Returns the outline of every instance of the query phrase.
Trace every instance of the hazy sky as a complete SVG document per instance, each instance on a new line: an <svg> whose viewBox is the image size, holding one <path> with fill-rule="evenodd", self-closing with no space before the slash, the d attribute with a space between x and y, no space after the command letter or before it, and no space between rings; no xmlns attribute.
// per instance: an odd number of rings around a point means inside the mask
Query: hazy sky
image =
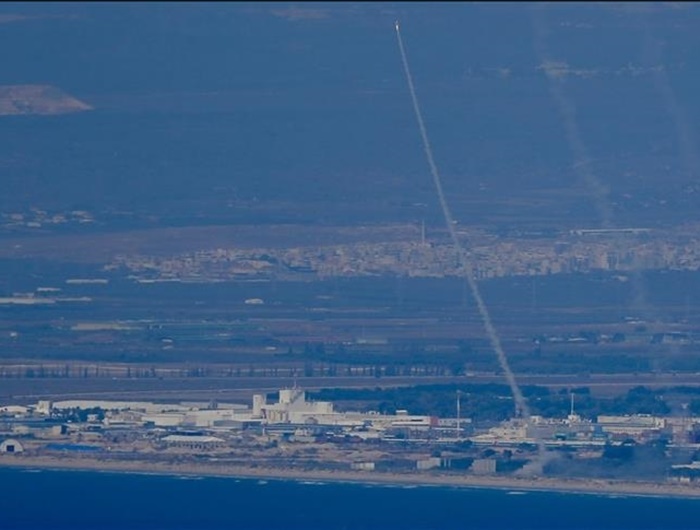
<svg viewBox="0 0 700 530"><path fill-rule="evenodd" d="M684 165L679 136L699 123L700 63L700 10L696 4L576 4L539 6L514 4L332 4L178 3L138 4L1 4L0 9L0 46L4 51L0 85L49 84L93 106L95 110L75 115L0 117L0 171L7 188L2 201L6 204L158 205L193 207L192 200L219 200L224 188L229 198L366 202L374 193L410 203L429 200L430 183L403 76L394 33L394 20L400 19L418 91L448 194L457 197L500 192L505 184L514 191L576 185L575 154L542 66L549 59L567 99L575 108L576 127L600 177L620 194L632 185L652 193L663 167L680 191L692 179ZM664 79L654 76L663 67Z"/></svg>

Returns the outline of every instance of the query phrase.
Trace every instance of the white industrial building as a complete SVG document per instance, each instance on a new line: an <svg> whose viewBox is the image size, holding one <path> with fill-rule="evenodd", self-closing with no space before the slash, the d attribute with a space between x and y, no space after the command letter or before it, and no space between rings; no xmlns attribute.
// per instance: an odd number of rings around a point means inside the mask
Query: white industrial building
<svg viewBox="0 0 700 530"><path fill-rule="evenodd" d="M18 441L14 439L7 439L0 443L0 453L20 453L24 451L22 444Z"/></svg>
<svg viewBox="0 0 700 530"><path fill-rule="evenodd" d="M265 395L254 395L253 400L253 416L263 418L269 424L281 423L293 423L297 424L314 423L319 423L319 417L334 415L333 404L329 402L312 402L306 401L305 392L297 387L290 389L280 389L278 403L267 405Z"/></svg>
<svg viewBox="0 0 700 530"><path fill-rule="evenodd" d="M14 405L9 405L0 407L0 415L9 416L22 416L28 414L29 408L24 406Z"/></svg>
<svg viewBox="0 0 700 530"><path fill-rule="evenodd" d="M594 426L592 422L583 419L572 413L565 419L544 418L533 414L528 422L522 418L515 418L505 421L494 427L490 428L488 432L470 437L476 443L491 445L509 445L523 443L537 443L544 440L547 444L552 444L556 441L561 441L565 440L574 441L590 440L594 432Z"/></svg>
<svg viewBox="0 0 700 530"><path fill-rule="evenodd" d="M416 430L427 430L438 427L438 421L436 417L409 414L404 410L400 410L394 415L385 415L374 412L335 412L333 403L322 401L308 401L304 390L296 387L279 390L278 402L268 403L265 394L253 395L252 409L243 404L184 403L161 403L137 401L84 400L42 401L31 407L6 406L0 409L6 415L34 413L47 416L56 411L100 409L105 411L104 424L108 426L129 425L143 425L161 428L174 428L183 427L222 430L239 428L252 425L293 425L326 426L367 433L367 437L373 437L371 433L393 429Z"/></svg>
<svg viewBox="0 0 700 530"><path fill-rule="evenodd" d="M52 403L49 410L83 409L82 410L98 408L108 411L123 411L128 410L154 414L169 412L186 412L204 409L211 407L209 403L159 403L149 402L127 401L87 400L67 400ZM219 404L216 409L229 409L246 410L247 406L238 404Z"/></svg>
<svg viewBox="0 0 700 530"><path fill-rule="evenodd" d="M383 415L376 413L344 412L335 412L331 402L317 402L307 401L304 390L296 388L280 390L278 402L271 404L266 403L265 395L254 395L253 400L252 417L261 418L265 424L278 424L282 423L330 426L350 428L371 428L376 430L397 429L410 429L427 430L437 425L437 419L430 416L409 415L406 411L397 411L397 415Z"/></svg>
<svg viewBox="0 0 700 530"><path fill-rule="evenodd" d="M250 419L250 412L248 408L240 406L234 409L224 408L197 410L191 410L184 412L166 412L154 414L146 414L142 416L142 422L148 424L152 424L157 427L175 427L180 426L206 428L210 428L220 426L232 422L238 422Z"/></svg>
<svg viewBox="0 0 700 530"><path fill-rule="evenodd" d="M601 415L597 417L597 423L603 432L609 434L626 435L632 437L637 437L662 430L666 427L666 419L650 415L637 414L635 415L614 416L612 415Z"/></svg>

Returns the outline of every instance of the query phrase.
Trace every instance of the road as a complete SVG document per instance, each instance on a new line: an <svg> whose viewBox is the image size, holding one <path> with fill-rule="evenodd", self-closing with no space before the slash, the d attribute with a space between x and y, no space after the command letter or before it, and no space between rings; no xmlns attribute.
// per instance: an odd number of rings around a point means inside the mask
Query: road
<svg viewBox="0 0 700 530"><path fill-rule="evenodd" d="M9 378L0 380L0 404L34 403L39 400L82 399L123 399L146 400L208 400L249 402L253 393L272 392L295 384L307 390L315 390L323 388L360 388L393 387L438 384L468 384L505 383L505 377L496 374L480 373L463 376L362 377L302 377L297 380L287 377L227 377L209 378L203 377L171 378ZM519 385L540 385L556 390L563 388L588 387L593 395L608 396L623 393L635 386L645 386L653 388L676 386L700 387L700 373L685 374L662 373L658 374L524 375L517 377Z"/></svg>

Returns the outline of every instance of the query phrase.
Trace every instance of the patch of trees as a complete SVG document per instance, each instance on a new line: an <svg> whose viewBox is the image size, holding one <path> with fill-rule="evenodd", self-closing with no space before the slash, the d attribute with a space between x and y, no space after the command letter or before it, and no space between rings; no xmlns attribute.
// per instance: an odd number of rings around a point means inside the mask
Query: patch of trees
<svg viewBox="0 0 700 530"><path fill-rule="evenodd" d="M65 409L60 411L54 411L52 415L54 419L57 419L68 422L81 423L88 421L89 416L94 415L99 422L105 419L105 411L99 407L93 407L84 409L78 408Z"/></svg>
<svg viewBox="0 0 700 530"><path fill-rule="evenodd" d="M372 408L382 413L392 414L403 408L414 414L455 417L458 390L460 394L461 416L476 421L502 421L513 417L516 411L510 389L506 384L482 384L421 385L408 387L358 389L354 388L325 389L315 392L309 392L309 399L327 401L339 401L350 404L355 408L363 404L365 409ZM596 397L585 387L552 391L544 386L524 386L522 390L533 413L547 417L564 418L570 413L570 393L575 394L575 412L585 418L593 419L599 415L655 414L664 415L669 413L670 409L664 398L664 390L653 390L641 386L630 389L627 393L613 398ZM695 406L700 407L699 399Z"/></svg>

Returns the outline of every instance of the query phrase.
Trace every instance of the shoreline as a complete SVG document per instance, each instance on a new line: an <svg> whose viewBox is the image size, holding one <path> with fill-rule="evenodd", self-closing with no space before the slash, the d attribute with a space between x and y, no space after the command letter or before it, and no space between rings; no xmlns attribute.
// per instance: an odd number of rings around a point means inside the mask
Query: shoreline
<svg viewBox="0 0 700 530"><path fill-rule="evenodd" d="M10 468L160 475L168 476L199 477L292 481L297 482L318 482L394 486L439 487L527 492L598 495L603 496L625 496L700 499L700 487L688 484L637 482L602 479L552 478L546 477L529 478L509 476L486 476L419 473L415 472L397 473L351 471L295 470L277 468L232 466L196 463L179 464L141 460L129 461L104 460L83 457L77 458L34 456L4 456L0 456L0 468Z"/></svg>

